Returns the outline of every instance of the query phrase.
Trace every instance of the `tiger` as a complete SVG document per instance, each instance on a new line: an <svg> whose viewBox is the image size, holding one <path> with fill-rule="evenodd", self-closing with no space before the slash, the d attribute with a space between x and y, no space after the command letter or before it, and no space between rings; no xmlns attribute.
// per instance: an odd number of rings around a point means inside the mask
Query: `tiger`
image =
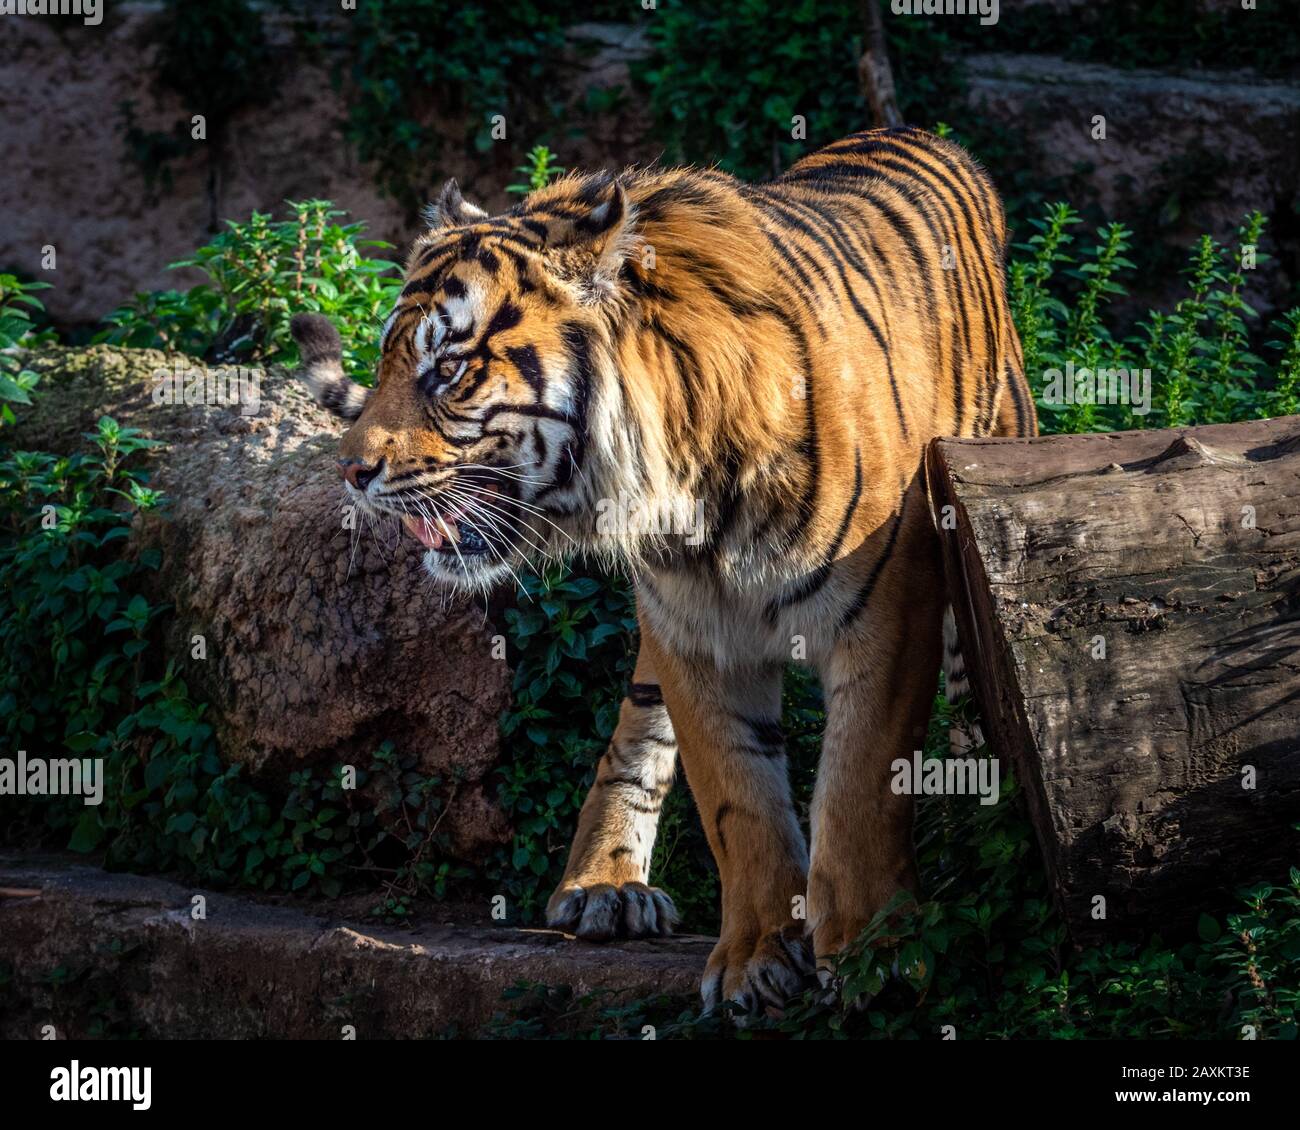
<svg viewBox="0 0 1300 1130"><path fill-rule="evenodd" d="M891 789L891 763L923 745L942 664L954 689L964 684L922 459L928 441L939 436L1033 436L1038 425L1005 287L1006 214L982 166L954 142L913 127L857 132L804 157L766 184L746 184L718 168L645 166L564 176L491 217L447 181L408 254L399 297L382 330L375 388L367 390L344 375L337 332L318 315L293 319L305 375L319 401L350 422L337 454L349 504L396 520L424 547L423 566L439 584L479 594L515 577L519 566L578 554L625 571L635 595L640 640L630 684L580 814L562 878L545 908L548 925L585 941L668 936L681 921L669 893L649 883L657 823L680 759L721 879L721 926L700 984L704 1008L756 1013L833 979L836 957L892 900L917 891L912 799ZM827 713L806 838L792 800L782 722L782 672L793 661L819 676Z"/></svg>

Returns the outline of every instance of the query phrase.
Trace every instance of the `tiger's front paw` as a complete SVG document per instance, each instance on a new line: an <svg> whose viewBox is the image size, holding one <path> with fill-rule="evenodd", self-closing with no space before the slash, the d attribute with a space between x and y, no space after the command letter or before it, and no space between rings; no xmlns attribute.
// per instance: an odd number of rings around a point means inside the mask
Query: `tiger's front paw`
<svg viewBox="0 0 1300 1130"><path fill-rule="evenodd" d="M721 938L709 958L701 990L705 1012L712 1012L724 1000L735 1003L745 1013L754 1013L768 1006L779 1008L810 985L815 969L812 948L801 924L789 924L756 938L750 937Z"/></svg>
<svg viewBox="0 0 1300 1130"><path fill-rule="evenodd" d="M546 918L548 925L589 941L606 941L618 938L630 939L670 935L680 919L671 898L662 890L639 882L629 882L623 884L563 885L555 891L548 903Z"/></svg>

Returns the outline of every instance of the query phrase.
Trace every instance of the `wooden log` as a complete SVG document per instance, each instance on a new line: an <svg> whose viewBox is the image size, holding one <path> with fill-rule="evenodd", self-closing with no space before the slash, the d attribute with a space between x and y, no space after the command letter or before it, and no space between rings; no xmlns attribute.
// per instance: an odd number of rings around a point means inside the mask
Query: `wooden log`
<svg viewBox="0 0 1300 1130"><path fill-rule="evenodd" d="M1175 430L1005 440L936 440L927 452L927 473L964 652L992 753L1010 757L1025 790L1059 908L1078 941L1115 935L1115 928L1179 931L1205 912L1232 905L1232 892L1247 881L1282 878L1300 859L1296 822L1300 819L1300 416Z"/></svg>

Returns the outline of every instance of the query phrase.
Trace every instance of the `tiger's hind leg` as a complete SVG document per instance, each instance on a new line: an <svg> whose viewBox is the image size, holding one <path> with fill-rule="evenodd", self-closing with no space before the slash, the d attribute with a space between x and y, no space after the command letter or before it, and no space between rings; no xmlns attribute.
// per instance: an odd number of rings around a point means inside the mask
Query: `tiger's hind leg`
<svg viewBox="0 0 1300 1130"><path fill-rule="evenodd" d="M673 782L677 749L676 740L651 663L642 650L638 657L631 686L620 707L619 721L607 749L598 764L596 777L583 806L563 879L549 901L546 916L549 925L590 941L669 935L679 919L670 896L647 883L660 810Z"/></svg>
<svg viewBox="0 0 1300 1130"><path fill-rule="evenodd" d="M935 533L918 499L903 511L912 515L882 559L870 539L864 547L863 570L877 577L870 598L852 623L843 628L820 669L828 715L811 810L811 863L808 888L808 918L820 975L827 980L835 955L851 943L894 896L919 889L913 842L913 798L909 790L894 791L895 761L903 758L910 765L915 751L923 749L938 681L944 599L942 570Z"/></svg>

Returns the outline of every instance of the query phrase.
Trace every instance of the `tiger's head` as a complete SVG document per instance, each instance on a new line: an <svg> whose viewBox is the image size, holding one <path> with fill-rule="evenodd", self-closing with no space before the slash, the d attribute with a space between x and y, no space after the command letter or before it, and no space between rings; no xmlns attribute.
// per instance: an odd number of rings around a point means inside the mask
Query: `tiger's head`
<svg viewBox="0 0 1300 1130"><path fill-rule="evenodd" d="M369 516L393 516L425 547L424 566L439 583L483 591L510 575L514 564L563 550L586 503L594 372L619 300L617 278L632 242L632 210L621 181L607 174L561 181L494 218L465 201L453 180L425 215L430 227L412 246L399 299L384 325L375 387L367 391L344 374L338 333L321 315L298 315L292 322L306 377L318 402L352 423L340 444L338 463L348 501Z"/></svg>

